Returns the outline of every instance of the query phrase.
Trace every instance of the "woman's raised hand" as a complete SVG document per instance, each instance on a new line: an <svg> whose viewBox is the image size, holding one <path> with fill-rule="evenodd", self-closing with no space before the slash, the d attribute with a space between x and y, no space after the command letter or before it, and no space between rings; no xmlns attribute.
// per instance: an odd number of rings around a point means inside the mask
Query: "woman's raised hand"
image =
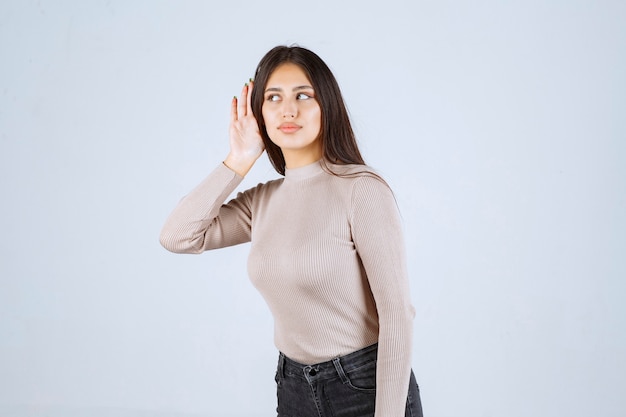
<svg viewBox="0 0 626 417"><path fill-rule="evenodd" d="M257 121L253 114L251 106L251 94L254 87L252 80L243 87L240 99L234 97L231 104L231 113L229 134L230 138L230 151L227 157L224 161L224 164L242 176L245 176L256 161L264 151L264 144L258 126Z"/></svg>

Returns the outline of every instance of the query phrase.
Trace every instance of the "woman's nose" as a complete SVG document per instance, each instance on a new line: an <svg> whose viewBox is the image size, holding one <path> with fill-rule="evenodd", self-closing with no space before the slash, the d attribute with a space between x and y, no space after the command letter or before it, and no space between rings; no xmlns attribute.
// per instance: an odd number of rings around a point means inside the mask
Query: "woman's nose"
<svg viewBox="0 0 626 417"><path fill-rule="evenodd" d="M295 118L297 115L297 107L295 103L289 100L285 100L283 103L283 109L282 107L283 114L283 118Z"/></svg>

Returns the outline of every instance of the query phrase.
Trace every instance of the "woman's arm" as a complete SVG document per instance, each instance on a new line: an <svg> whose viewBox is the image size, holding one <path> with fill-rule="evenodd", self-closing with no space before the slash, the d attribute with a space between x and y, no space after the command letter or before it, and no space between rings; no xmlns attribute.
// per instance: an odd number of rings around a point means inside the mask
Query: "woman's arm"
<svg viewBox="0 0 626 417"><path fill-rule="evenodd" d="M243 87L240 101L235 97L231 102L231 112L229 134L230 151L223 164L219 166L200 184L190 193L182 199L168 218L162 230L160 237L161 244L170 251L180 253L198 253L205 250L223 247L245 242L250 240L251 215L251 193L241 193L227 204L223 204L225 200L234 190L265 149L258 128L258 124L252 113L250 100L253 87L252 81Z"/></svg>
<svg viewBox="0 0 626 417"><path fill-rule="evenodd" d="M369 176L364 176L355 181L352 198L352 216L351 223L354 243L362 261L377 308L379 323L379 339L377 365L376 417L401 417L405 415L406 402L411 366L412 332L414 309L411 305L403 233L399 214L395 200L389 187L382 180Z"/></svg>
<svg viewBox="0 0 626 417"><path fill-rule="evenodd" d="M223 204L228 196L232 193L243 178L221 163L207 178L179 202L167 219L160 234L160 242L168 250L177 253L199 253L206 250L224 247L250 241L251 216L252 217L249 193L241 193L227 204Z"/></svg>

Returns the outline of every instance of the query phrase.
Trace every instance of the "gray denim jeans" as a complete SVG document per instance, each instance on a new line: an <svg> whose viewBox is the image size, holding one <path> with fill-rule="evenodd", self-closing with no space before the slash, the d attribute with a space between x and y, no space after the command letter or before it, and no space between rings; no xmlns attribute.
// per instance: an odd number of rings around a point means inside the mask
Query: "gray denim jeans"
<svg viewBox="0 0 626 417"><path fill-rule="evenodd" d="M279 417L374 417L376 386L376 373L377 343L348 355L315 365L303 365L288 358L281 351L276 374L278 404L277 411ZM419 388L412 370L407 396L405 417L423 417Z"/></svg>

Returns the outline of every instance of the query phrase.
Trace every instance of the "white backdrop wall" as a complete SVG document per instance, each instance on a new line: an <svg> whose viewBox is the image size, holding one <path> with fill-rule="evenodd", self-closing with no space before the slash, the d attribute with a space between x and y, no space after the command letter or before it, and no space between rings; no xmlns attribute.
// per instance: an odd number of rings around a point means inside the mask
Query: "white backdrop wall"
<svg viewBox="0 0 626 417"><path fill-rule="evenodd" d="M136 0L42 1L2 0L0 4L0 248L0 415L4 417L75 416L274 416L275 400L273 376L276 357L269 311L246 278L247 245L192 257L169 254L157 244L161 225L174 204L226 156L229 104L265 52L275 45L296 43L314 50L331 65L343 89L365 157L393 185L405 223L413 299L417 311L413 359L427 417L623 416L626 409L626 168L626 3L619 1L327 1L140 1ZM264 157L246 179L243 188L277 177Z"/></svg>

